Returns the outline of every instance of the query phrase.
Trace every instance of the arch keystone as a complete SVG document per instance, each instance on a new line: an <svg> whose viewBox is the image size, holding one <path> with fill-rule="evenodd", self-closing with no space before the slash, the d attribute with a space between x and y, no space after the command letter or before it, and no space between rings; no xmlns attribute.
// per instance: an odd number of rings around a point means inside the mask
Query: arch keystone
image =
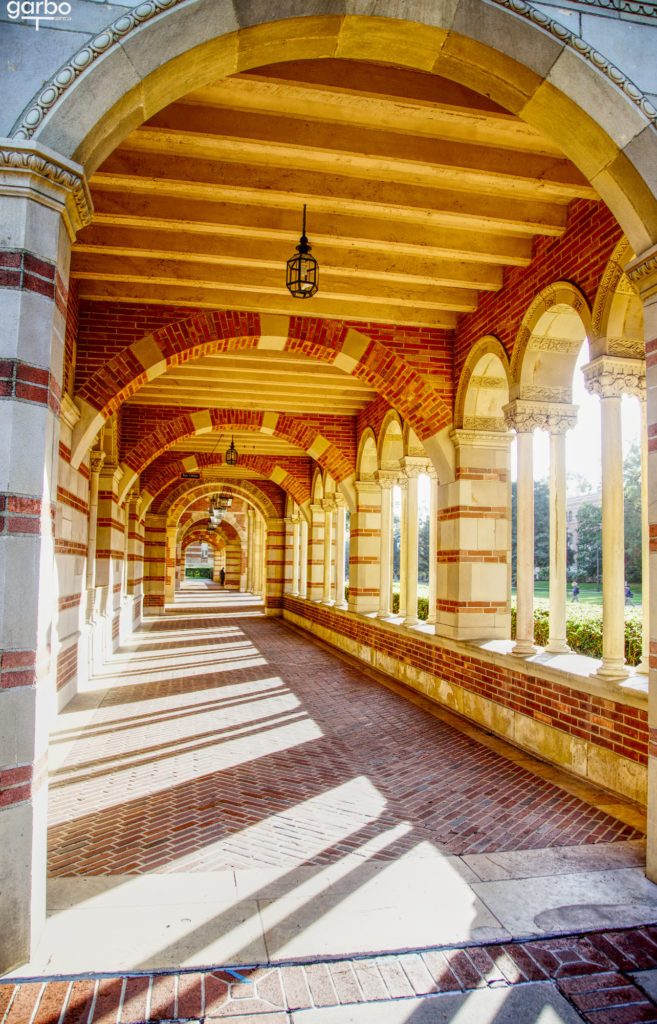
<svg viewBox="0 0 657 1024"><path fill-rule="evenodd" d="M273 434L277 426L279 418L279 414L274 412L265 412L262 419L261 429L263 433L269 434Z"/></svg>
<svg viewBox="0 0 657 1024"><path fill-rule="evenodd" d="M199 468L199 464L197 458L194 456L189 456L181 460L186 472L191 472Z"/></svg>
<svg viewBox="0 0 657 1024"><path fill-rule="evenodd" d="M130 345L130 351L145 369L147 378L149 382L166 371L166 359L163 355L162 350L151 334Z"/></svg>
<svg viewBox="0 0 657 1024"><path fill-rule="evenodd" d="M337 355L333 364L348 373L352 372L354 368L361 360L371 342L367 336L350 328L347 332L341 351Z"/></svg>
<svg viewBox="0 0 657 1024"><path fill-rule="evenodd" d="M285 347L289 333L289 328L290 318L283 316L272 314L260 314L260 336L256 347L260 349L274 351L282 351Z"/></svg>
<svg viewBox="0 0 657 1024"><path fill-rule="evenodd" d="M327 441L325 437L321 437L316 438L312 445L308 449L308 454L317 461L320 459L323 454L327 451L330 446L330 442Z"/></svg>
<svg viewBox="0 0 657 1024"><path fill-rule="evenodd" d="M210 413L208 410L203 410L194 413L189 417L197 433L203 433L213 431L213 425Z"/></svg>

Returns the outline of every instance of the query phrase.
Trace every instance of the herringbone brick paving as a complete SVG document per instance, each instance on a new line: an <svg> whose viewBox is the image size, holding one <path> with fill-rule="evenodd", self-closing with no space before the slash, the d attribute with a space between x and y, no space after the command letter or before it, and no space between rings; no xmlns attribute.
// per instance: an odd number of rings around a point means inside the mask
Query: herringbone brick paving
<svg viewBox="0 0 657 1024"><path fill-rule="evenodd" d="M357 668L293 632L281 622L259 615L197 613L160 618L143 628L136 645L113 664L116 675L92 721L50 783L50 872L54 875L118 874L328 864L366 846L368 859L393 859L427 840L444 853L463 854L587 844L637 838L642 833L473 739L370 679ZM397 829L392 847L386 836L402 823L405 835Z"/></svg>
<svg viewBox="0 0 657 1024"><path fill-rule="evenodd" d="M294 1009L407 999L450 992L463 993L485 987L503 988L540 981L551 981L589 1024L634 1024L657 1021L657 1007L639 988L629 973L657 966L657 925L524 942L433 950L386 956L245 968L56 979L34 982L0 982L0 1024L135 1024L170 1021L209 1021L219 1018L246 1021L263 1014L283 1013Z"/></svg>

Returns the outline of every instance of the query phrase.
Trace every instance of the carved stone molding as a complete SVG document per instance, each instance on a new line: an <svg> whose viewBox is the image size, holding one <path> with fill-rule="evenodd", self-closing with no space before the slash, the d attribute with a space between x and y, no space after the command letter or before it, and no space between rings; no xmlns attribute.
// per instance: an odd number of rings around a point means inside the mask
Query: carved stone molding
<svg viewBox="0 0 657 1024"><path fill-rule="evenodd" d="M455 447L469 447L495 449L501 449L508 448L514 437L513 433L504 429L500 431L494 431L459 429L453 429L449 435Z"/></svg>
<svg viewBox="0 0 657 1024"><path fill-rule="evenodd" d="M427 473L428 465L428 459L411 456L405 456L402 461L403 472L407 478L417 477Z"/></svg>
<svg viewBox="0 0 657 1024"><path fill-rule="evenodd" d="M645 360L639 359L627 359L615 356L603 355L582 367L586 389L591 393L603 398L612 397L620 397L624 394L644 399L646 391L646 382L645 378L646 368Z"/></svg>
<svg viewBox="0 0 657 1024"><path fill-rule="evenodd" d="M394 471L384 470L377 470L374 476L376 482L381 488L386 489L394 487L396 485L398 477L398 473Z"/></svg>
<svg viewBox="0 0 657 1024"><path fill-rule="evenodd" d="M558 353L565 354L576 354L579 350L582 344L582 339L547 337L533 336L527 347L528 351L537 351Z"/></svg>
<svg viewBox="0 0 657 1024"><path fill-rule="evenodd" d="M19 195L60 211L64 218L70 236L73 240L80 229L92 221L93 204L84 172L80 166L39 145L17 141L14 145L0 145L0 195Z"/></svg>
<svg viewBox="0 0 657 1024"><path fill-rule="evenodd" d="M657 292L657 245L636 257L626 266L626 273L641 295L644 298Z"/></svg>
<svg viewBox="0 0 657 1024"><path fill-rule="evenodd" d="M506 429L503 417L485 416L463 416L463 429L474 431L486 431L493 432L497 431L504 433Z"/></svg>
<svg viewBox="0 0 657 1024"><path fill-rule="evenodd" d="M578 407L564 403L530 402L518 399L503 408L507 427L518 432L532 432L536 429L541 429L553 434L563 433L576 426Z"/></svg>
<svg viewBox="0 0 657 1024"><path fill-rule="evenodd" d="M572 397L572 391L570 387L564 386L557 386L551 387L547 386L525 385L521 387L521 398L528 401L537 402L560 403L570 404Z"/></svg>
<svg viewBox="0 0 657 1024"><path fill-rule="evenodd" d="M605 340L607 341L608 355L640 360L645 358L645 342L643 338L639 339L634 339L619 337L609 337Z"/></svg>
<svg viewBox="0 0 657 1024"><path fill-rule="evenodd" d="M126 38L147 22L186 0L146 0L133 9L128 10L98 35L87 43L55 73L41 91L34 102L30 101L12 130L12 137L19 139L30 139L60 98L90 66L111 48L120 45ZM490 0L494 3L531 22L575 51L618 87L653 125L657 125L657 111L650 101L625 74L589 44L543 12L534 8L523 0ZM632 3L632 13L641 13L636 8L649 9L649 4L640 0L620 0L624 3ZM595 0L602 6L607 6L604 0ZM194 15L190 4L190 16Z"/></svg>
<svg viewBox="0 0 657 1024"><path fill-rule="evenodd" d="M504 378L494 376L472 375L469 382L469 387L473 388L494 389L499 389L504 390L508 389L508 381Z"/></svg>

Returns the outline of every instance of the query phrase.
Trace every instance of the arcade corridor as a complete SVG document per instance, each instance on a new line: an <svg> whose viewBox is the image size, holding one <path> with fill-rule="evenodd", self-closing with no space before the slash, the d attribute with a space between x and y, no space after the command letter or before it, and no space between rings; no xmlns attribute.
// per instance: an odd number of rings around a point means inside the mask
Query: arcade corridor
<svg viewBox="0 0 657 1024"><path fill-rule="evenodd" d="M598 790L520 752L367 673L295 631L280 619L264 617L261 601L201 581L184 584L173 607L145 624L60 716L51 741L48 926L36 960L0 985L0 1020L50 1022L237 1019L278 1024L333 1005L376 1003L385 1020L409 1020L429 993L453 992L453 1013L465 1009L482 1022L502 1006L521 1015L551 1007L549 1020L575 1021L573 1005L585 1008L620 994L640 1020L651 1020L653 1005L621 972L649 966L657 945L657 896L644 875L643 812L630 802Z"/></svg>

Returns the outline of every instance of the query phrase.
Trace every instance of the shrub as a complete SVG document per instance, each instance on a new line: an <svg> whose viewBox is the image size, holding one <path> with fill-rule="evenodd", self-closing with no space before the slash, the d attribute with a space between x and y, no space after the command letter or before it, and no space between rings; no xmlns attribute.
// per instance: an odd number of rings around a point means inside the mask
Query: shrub
<svg viewBox="0 0 657 1024"><path fill-rule="evenodd" d="M187 567L185 570L185 578L197 578L213 579L213 571L211 567Z"/></svg>
<svg viewBox="0 0 657 1024"><path fill-rule="evenodd" d="M575 606L569 605L567 610L566 629L567 642L574 652L597 659L602 659L602 608L594 606ZM642 660L642 614L638 611L625 613L625 656L628 664L637 665ZM546 646L549 635L549 605L545 602L537 602L534 611L534 641L540 646ZM512 604L511 615L512 638L516 637L516 606Z"/></svg>

